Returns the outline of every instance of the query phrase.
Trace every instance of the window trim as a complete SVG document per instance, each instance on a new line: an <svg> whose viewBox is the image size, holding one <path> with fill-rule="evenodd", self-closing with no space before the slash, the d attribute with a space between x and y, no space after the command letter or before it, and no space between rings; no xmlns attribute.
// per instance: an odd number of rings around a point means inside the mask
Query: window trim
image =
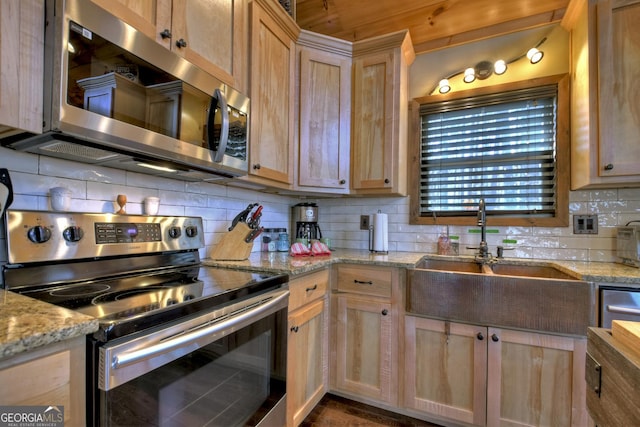
<svg viewBox="0 0 640 427"><path fill-rule="evenodd" d="M409 184L410 202L409 223L417 225L477 225L477 219L473 216L428 217L420 215L420 147L421 143L420 122L420 105L436 103L475 96L479 96L547 85L556 84L558 89L557 106L556 162L557 172L556 184L557 188L556 212L554 217L540 217L524 215L520 217L504 217L487 215L487 224L493 226L569 227L570 152L570 79L568 74L557 75L498 85L449 93L445 95L435 95L412 99L410 103L409 146Z"/></svg>

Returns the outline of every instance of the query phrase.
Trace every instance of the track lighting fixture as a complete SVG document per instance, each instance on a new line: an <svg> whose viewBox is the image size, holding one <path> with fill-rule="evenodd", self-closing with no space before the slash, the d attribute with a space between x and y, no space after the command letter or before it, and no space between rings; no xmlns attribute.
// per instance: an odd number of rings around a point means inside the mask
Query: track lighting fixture
<svg viewBox="0 0 640 427"><path fill-rule="evenodd" d="M452 87L450 82L452 78L462 75L462 81L466 83L471 83L477 80L484 80L488 78L493 74L497 75L501 75L505 74L508 68L509 64L513 63L525 57L529 60L531 64L536 64L541 61L544 55L543 51L538 49L546 40L546 36L534 47L530 49L524 54L507 61L500 59L493 63L489 61L481 61L473 67L466 68L462 71L456 72L440 80L435 89L429 93L433 93L437 89L440 94L445 94L451 91Z"/></svg>

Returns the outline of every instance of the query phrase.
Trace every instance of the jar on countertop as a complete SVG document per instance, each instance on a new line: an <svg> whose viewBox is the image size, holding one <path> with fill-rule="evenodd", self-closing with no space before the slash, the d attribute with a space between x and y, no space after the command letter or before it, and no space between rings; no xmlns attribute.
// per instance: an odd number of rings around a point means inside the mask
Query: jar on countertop
<svg viewBox="0 0 640 427"><path fill-rule="evenodd" d="M277 250L281 252L286 252L288 251L290 246L289 243L289 236L287 232L280 232L279 235L277 243Z"/></svg>
<svg viewBox="0 0 640 427"><path fill-rule="evenodd" d="M278 251L278 246L277 246L280 233L286 232L286 228L265 228L262 234L261 250L267 252L274 252Z"/></svg>

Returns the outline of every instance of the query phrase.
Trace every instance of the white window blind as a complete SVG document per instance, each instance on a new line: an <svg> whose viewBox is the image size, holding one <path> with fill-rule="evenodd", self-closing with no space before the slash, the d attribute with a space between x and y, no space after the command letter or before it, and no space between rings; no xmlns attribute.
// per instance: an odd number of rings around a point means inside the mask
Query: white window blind
<svg viewBox="0 0 640 427"><path fill-rule="evenodd" d="M545 216L554 216L557 204L556 178L557 85L544 86L508 92L422 105L420 110L421 126L420 216L452 216L475 215L479 199L484 198L487 206L493 215L516 216L530 215Z"/></svg>

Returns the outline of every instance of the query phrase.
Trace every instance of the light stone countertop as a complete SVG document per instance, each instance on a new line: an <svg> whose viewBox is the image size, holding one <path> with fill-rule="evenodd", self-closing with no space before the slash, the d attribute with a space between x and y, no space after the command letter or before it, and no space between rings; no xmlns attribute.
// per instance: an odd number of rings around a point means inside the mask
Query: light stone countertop
<svg viewBox="0 0 640 427"><path fill-rule="evenodd" d="M98 322L94 318L8 291L0 290L0 358L4 358L42 346L82 335L90 334L98 330ZM335 249L331 255L293 258L286 252L253 252L245 261L218 261L210 259L202 259L203 265L207 266L259 272L284 273L294 276L324 268L336 263L345 263L386 266L404 268L412 268L424 257L470 261L472 257L446 257L430 254L407 252L391 252L387 254L373 254L365 250ZM577 278L600 285L611 284L633 288L640 288L640 268L636 268L614 263L601 263L570 261L538 260L507 258L502 262L553 266Z"/></svg>
<svg viewBox="0 0 640 427"><path fill-rule="evenodd" d="M95 332L98 328L98 321L91 317L8 291L0 290L0 359L8 357L46 345Z"/></svg>
<svg viewBox="0 0 640 427"><path fill-rule="evenodd" d="M473 258L469 256L460 256L456 257L431 254L408 252L390 252L386 254L373 254L365 250L336 249L331 255L302 257L292 257L286 252L252 252L247 260L241 261L221 261L205 258L202 263L207 266L263 272L280 273L286 273L290 275L296 275L318 270L336 263L349 263L390 266L404 268L413 268L422 258L469 261ZM640 287L640 269L616 263L568 261L547 260L512 258L505 258L497 262L525 265L535 265L552 266L578 279L593 282L621 285L632 287Z"/></svg>

